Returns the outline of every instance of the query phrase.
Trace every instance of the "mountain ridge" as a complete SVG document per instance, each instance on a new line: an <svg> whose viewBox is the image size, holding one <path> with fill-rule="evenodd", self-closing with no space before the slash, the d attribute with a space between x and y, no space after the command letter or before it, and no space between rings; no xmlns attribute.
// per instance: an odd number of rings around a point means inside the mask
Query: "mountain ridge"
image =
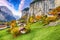
<svg viewBox="0 0 60 40"><path fill-rule="evenodd" d="M0 15L2 18L0 18L0 20L2 20L2 21L11 21L11 20L16 20L16 18L14 17L13 13L6 6L0 6L0 14L2 14ZM1 16L1 15L3 15ZM2 16L3 16L3 17ZM4 19L3 19L4 18Z"/></svg>

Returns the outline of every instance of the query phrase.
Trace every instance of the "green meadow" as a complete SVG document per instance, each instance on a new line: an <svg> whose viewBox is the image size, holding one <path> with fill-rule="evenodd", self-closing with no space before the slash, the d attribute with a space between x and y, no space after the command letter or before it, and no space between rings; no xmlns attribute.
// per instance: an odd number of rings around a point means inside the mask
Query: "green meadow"
<svg viewBox="0 0 60 40"><path fill-rule="evenodd" d="M27 34L19 35L19 36L15 38L10 34L6 31L9 29L0 30L0 40L60 40L60 25L52 26L50 26L44 27L42 23L38 22L37 23L31 24L31 32Z"/></svg>

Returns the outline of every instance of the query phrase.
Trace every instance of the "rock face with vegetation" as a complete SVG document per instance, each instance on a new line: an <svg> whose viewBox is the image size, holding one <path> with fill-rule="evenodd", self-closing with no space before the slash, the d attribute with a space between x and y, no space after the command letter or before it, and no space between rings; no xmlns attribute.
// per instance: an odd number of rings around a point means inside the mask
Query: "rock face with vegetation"
<svg viewBox="0 0 60 40"><path fill-rule="evenodd" d="M0 12L1 16L0 14L0 20L3 21L8 21L15 20L15 19L12 13L8 8L4 6L0 6Z"/></svg>

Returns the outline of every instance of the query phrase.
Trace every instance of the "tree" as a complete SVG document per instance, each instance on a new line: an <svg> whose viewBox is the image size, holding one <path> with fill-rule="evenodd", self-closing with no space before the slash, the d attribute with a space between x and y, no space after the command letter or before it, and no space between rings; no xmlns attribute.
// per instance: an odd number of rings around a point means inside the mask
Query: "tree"
<svg viewBox="0 0 60 40"><path fill-rule="evenodd" d="M40 20L41 18L42 17L38 15L34 18L36 18L36 20Z"/></svg>

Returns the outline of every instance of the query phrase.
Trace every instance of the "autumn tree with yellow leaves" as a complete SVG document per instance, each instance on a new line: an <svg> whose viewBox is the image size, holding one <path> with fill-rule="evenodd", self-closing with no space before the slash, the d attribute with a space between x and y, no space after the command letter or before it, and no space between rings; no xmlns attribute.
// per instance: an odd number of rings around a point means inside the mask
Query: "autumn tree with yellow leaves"
<svg viewBox="0 0 60 40"><path fill-rule="evenodd" d="M35 19L34 18L32 15L29 19L29 22L33 23Z"/></svg>
<svg viewBox="0 0 60 40"><path fill-rule="evenodd" d="M41 18L42 17L38 15L36 16L35 17L36 20L40 20Z"/></svg>

